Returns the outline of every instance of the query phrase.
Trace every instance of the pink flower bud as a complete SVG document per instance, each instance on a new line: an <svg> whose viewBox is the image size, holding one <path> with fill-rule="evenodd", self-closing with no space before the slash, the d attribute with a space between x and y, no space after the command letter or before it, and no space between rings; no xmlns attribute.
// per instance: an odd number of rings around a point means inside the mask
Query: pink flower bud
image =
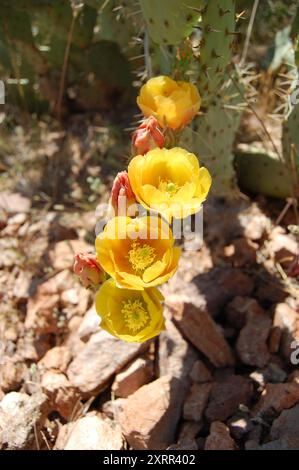
<svg viewBox="0 0 299 470"><path fill-rule="evenodd" d="M80 278L80 280L84 287L96 287L103 283L106 279L106 275L104 271L98 262L95 255L90 254L79 253L75 255L75 259L73 269L74 273Z"/></svg>
<svg viewBox="0 0 299 470"><path fill-rule="evenodd" d="M134 133L132 138L132 142L133 150L135 155L143 155L149 151L157 147L163 148L164 144L164 136L159 127L158 122L156 118L151 116L144 121L137 129Z"/></svg>
<svg viewBox="0 0 299 470"><path fill-rule="evenodd" d="M130 184L127 171L123 171L118 173L113 183L110 200L110 204L114 211L114 216L122 215L123 216L134 216L136 211L136 199Z"/></svg>

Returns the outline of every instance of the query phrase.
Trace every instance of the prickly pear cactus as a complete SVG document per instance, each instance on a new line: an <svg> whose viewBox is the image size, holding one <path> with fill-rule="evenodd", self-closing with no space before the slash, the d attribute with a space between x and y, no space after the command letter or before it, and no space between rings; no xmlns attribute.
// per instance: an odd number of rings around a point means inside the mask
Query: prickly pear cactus
<svg viewBox="0 0 299 470"><path fill-rule="evenodd" d="M103 40L114 41L118 43L122 50L126 52L128 48L133 49L132 38L137 35L137 28L139 21L141 24L141 13L138 15L138 6L133 7L132 2L128 1L129 0L120 2L116 0L111 0L102 7L98 18L99 34L99 39Z"/></svg>
<svg viewBox="0 0 299 470"><path fill-rule="evenodd" d="M212 174L213 180L212 192L216 195L229 197L238 194L233 163L234 158L232 149L236 132L239 126L241 116L241 112L235 109L231 109L230 106L237 106L240 99L232 82L229 79L224 85L221 91L221 95L213 100L206 113L199 116L194 120L193 129L186 129L183 139L184 145L198 155L200 162L204 164Z"/></svg>
<svg viewBox="0 0 299 470"><path fill-rule="evenodd" d="M154 42L160 44L176 45L191 33L200 16L201 11L207 2L204 0L190 0L186 1L182 0L139 0L140 6L147 25L148 30L151 37Z"/></svg>
<svg viewBox="0 0 299 470"><path fill-rule="evenodd" d="M293 182L291 173L288 167L278 158L277 154L251 145L242 144L236 156L236 169L239 183L242 189L248 190L253 193L262 194L265 196L283 199L292 195Z"/></svg>
<svg viewBox="0 0 299 470"><path fill-rule="evenodd" d="M288 118L284 123L283 128L283 137L282 141L284 157L287 163L292 164L292 159L294 159L294 163L297 170L297 175L299 172L299 103L294 106L294 107L291 113ZM299 97L299 93L297 89L297 102Z"/></svg>
<svg viewBox="0 0 299 470"><path fill-rule="evenodd" d="M202 21L201 25L202 31L202 36L200 46L200 71L198 81L199 90L204 99L209 100L218 87L222 83L226 67L230 63L235 31L235 0L209 0L205 8L202 13Z"/></svg>

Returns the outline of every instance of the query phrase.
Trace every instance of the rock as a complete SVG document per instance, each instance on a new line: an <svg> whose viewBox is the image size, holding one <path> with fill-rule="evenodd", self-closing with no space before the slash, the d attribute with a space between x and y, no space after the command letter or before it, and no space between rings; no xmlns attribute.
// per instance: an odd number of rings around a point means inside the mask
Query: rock
<svg viewBox="0 0 299 470"><path fill-rule="evenodd" d="M293 383L271 384L267 384L265 389L259 401L252 410L253 416L271 416L275 413L280 412L293 406L299 401L299 384Z"/></svg>
<svg viewBox="0 0 299 470"><path fill-rule="evenodd" d="M170 450L198 450L198 446L195 440L196 439L185 439L185 440L172 445L168 447L167 448L168 452Z"/></svg>
<svg viewBox="0 0 299 470"><path fill-rule="evenodd" d="M255 299L249 297L245 297L237 296L232 301L227 304L226 309L226 317L228 321L234 328L239 329L243 328L245 326L248 312L254 312L257 310L258 314L262 310L259 306Z"/></svg>
<svg viewBox="0 0 299 470"><path fill-rule="evenodd" d="M205 414L206 417L210 422L219 420L224 421L235 413L241 405L247 405L250 399L252 392L252 386L249 380L242 376L234 375L222 382L214 383L212 388L209 402Z"/></svg>
<svg viewBox="0 0 299 470"><path fill-rule="evenodd" d="M252 302L246 316L246 324L242 329L237 340L236 347L239 356L243 363L248 365L262 367L266 365L269 360L270 356L267 345L267 338L268 338L272 322L268 315L266 315L256 302Z"/></svg>
<svg viewBox="0 0 299 470"><path fill-rule="evenodd" d="M20 359L6 357L0 370L0 383L1 389L5 392L14 391L18 390L21 386L26 376L27 368L26 364Z"/></svg>
<svg viewBox="0 0 299 470"><path fill-rule="evenodd" d="M282 330L277 326L271 328L268 340L269 353L274 354L278 352L280 347L280 343L282 335Z"/></svg>
<svg viewBox="0 0 299 470"><path fill-rule="evenodd" d="M209 273L198 276L192 281L196 283L200 293L205 297L208 312L213 316L217 316L225 305L235 296L248 296L253 291L254 285L250 277L243 273L241 270L232 268L226 268L214 267Z"/></svg>
<svg viewBox="0 0 299 470"><path fill-rule="evenodd" d="M79 337L84 341L87 341L93 333L95 333L99 331L99 325L100 321L99 317L96 312L95 305L93 305L86 313L79 327L78 332Z"/></svg>
<svg viewBox="0 0 299 470"><path fill-rule="evenodd" d="M277 383L284 382L286 379L287 375L285 371L280 368L277 364L273 363L269 363L267 367L263 369L256 371L252 372L249 376L261 386L264 387L268 382L273 383Z"/></svg>
<svg viewBox="0 0 299 470"><path fill-rule="evenodd" d="M232 437L238 440L242 439L252 428L253 426L252 422L247 414L243 413L239 413L229 419L228 424Z"/></svg>
<svg viewBox="0 0 299 470"><path fill-rule="evenodd" d="M27 314L25 322L25 327L27 330L32 329L41 334L57 332L58 328L57 323L57 317L54 312L58 309L59 299L59 295L50 295L48 296L41 296L30 298L27 305Z"/></svg>
<svg viewBox="0 0 299 470"><path fill-rule="evenodd" d="M250 295L254 287L253 282L250 277L245 274L239 269L231 268L214 267L208 273L200 274L193 278L191 282L187 282L175 276L163 286L163 293L165 298L176 297L177 302L179 296L181 302L192 303L201 310L205 311L212 316L215 317L220 314L225 305L236 296L246 296Z"/></svg>
<svg viewBox="0 0 299 470"><path fill-rule="evenodd" d="M257 447L257 450L298 450L299 446L299 437L297 436L285 436L287 437L283 437L280 439L274 440Z"/></svg>
<svg viewBox="0 0 299 470"><path fill-rule="evenodd" d="M236 450L236 445L233 439L231 438L228 427L223 423L218 421L214 421L211 425L210 433L206 440L204 450Z"/></svg>
<svg viewBox="0 0 299 470"><path fill-rule="evenodd" d="M183 415L185 419L200 422L208 401L212 387L212 383L200 384L195 383L191 388L191 390L185 402L183 410Z"/></svg>
<svg viewBox="0 0 299 470"><path fill-rule="evenodd" d="M126 343L111 336L103 330L101 330L92 336L83 348L73 360L70 364L67 370L67 375L72 384L79 389L84 396L96 395L99 391L105 387L114 374L118 372L133 359L147 348L149 343Z"/></svg>
<svg viewBox="0 0 299 470"><path fill-rule="evenodd" d="M124 435L131 447L136 450L157 450L166 449L169 445L173 443L180 414L185 394L185 389L180 380L170 376L164 376L142 387L133 394L129 396L123 406L123 410L120 414L120 423Z"/></svg>
<svg viewBox="0 0 299 470"><path fill-rule="evenodd" d="M122 398L117 399L109 400L102 405L101 411L108 417L117 422L119 422L119 415L123 408L123 406L126 401L126 399Z"/></svg>
<svg viewBox="0 0 299 470"><path fill-rule="evenodd" d="M270 433L270 436L273 440L287 437L288 436L292 437L297 436L298 438L299 432L299 404L291 408L283 411L277 419L273 422Z"/></svg>
<svg viewBox="0 0 299 470"><path fill-rule="evenodd" d="M48 370L53 369L61 372L65 372L72 358L72 356L68 348L64 346L56 346L48 351L43 358L39 361L38 366L41 369Z"/></svg>
<svg viewBox="0 0 299 470"><path fill-rule="evenodd" d="M166 318L166 329L162 331L159 337L159 376L171 375L180 379L187 377L191 369L197 358L197 354L194 348L185 340L180 332L173 323L173 322ZM166 316L170 314L169 309L165 305L165 314Z"/></svg>
<svg viewBox="0 0 299 470"><path fill-rule="evenodd" d="M25 360L36 362L43 357L46 353L53 345L53 338L51 334L45 334L32 336L31 332L18 340L17 345L17 354Z"/></svg>
<svg viewBox="0 0 299 470"><path fill-rule="evenodd" d="M295 371L288 376L288 382L293 382L299 385L299 370L297 370Z"/></svg>
<svg viewBox="0 0 299 470"><path fill-rule="evenodd" d="M42 442L42 437L40 430L45 421L48 408L47 405L47 397L43 394L39 393L31 396L23 393L11 392L4 396L0 403L0 448L4 448L10 450L15 450L36 449L40 447Z"/></svg>
<svg viewBox="0 0 299 470"><path fill-rule="evenodd" d="M140 358L138 358L132 363L119 373L116 376L114 382L112 386L112 391L116 397L126 398L137 390L143 385L149 382L153 377L153 365L150 361Z"/></svg>
<svg viewBox="0 0 299 470"><path fill-rule="evenodd" d="M67 270L52 277L48 280L38 285L34 295L30 297L27 306L27 313L25 321L25 329L32 329L37 332L42 333L48 333L57 332L57 316L55 310L58 310L61 295L73 282L73 276Z"/></svg>
<svg viewBox="0 0 299 470"><path fill-rule="evenodd" d="M287 296L287 293L285 292L283 284L274 278L269 274L265 274L259 281L257 289L255 293L255 297L262 303L276 303L283 302Z"/></svg>
<svg viewBox="0 0 299 470"><path fill-rule="evenodd" d="M52 267L56 270L61 271L65 269L72 269L74 262L74 254L81 252L92 252L94 247L81 240L64 240L53 244L49 252L49 257Z"/></svg>
<svg viewBox="0 0 299 470"><path fill-rule="evenodd" d="M183 442L187 441L185 440L191 441L195 439L198 433L199 433L203 426L203 422L189 421L184 421L181 425L179 433L178 443Z"/></svg>
<svg viewBox="0 0 299 470"><path fill-rule="evenodd" d="M80 396L76 390L67 379L65 375L57 372L47 371L42 377L41 382L41 386L43 391L49 398L50 403L51 407L58 412L61 416L67 420L70 420L76 406L80 401Z"/></svg>
<svg viewBox="0 0 299 470"><path fill-rule="evenodd" d="M258 248L257 244L245 238L239 238L235 239L231 245L224 247L224 253L225 257L229 259L232 263L234 267L238 268L243 267L250 266L256 263L256 252Z"/></svg>
<svg viewBox="0 0 299 470"><path fill-rule="evenodd" d="M123 447L123 441L121 432L118 426L114 426L112 422L108 420L103 420L99 415L93 415L90 413L75 422L66 425L61 428L55 446L55 450L121 450Z"/></svg>
<svg viewBox="0 0 299 470"><path fill-rule="evenodd" d="M211 382L212 380L212 375L211 373L203 363L202 361L198 360L194 363L190 373L190 377L192 381L198 383L202 383Z"/></svg>
<svg viewBox="0 0 299 470"><path fill-rule="evenodd" d="M281 351L285 358L290 361L292 353L294 349L291 344L297 341L299 345L299 313L294 310L285 303L281 303L276 305L273 322L274 326L278 327L282 332L281 347Z"/></svg>
<svg viewBox="0 0 299 470"><path fill-rule="evenodd" d="M172 297L167 299L167 305L171 310L175 322L178 328L187 339L198 349L209 358L210 361L217 367L224 367L233 364L233 357L229 346L219 328L214 321L206 311L198 308L194 305L189 303L179 301L179 297L176 302L173 295Z"/></svg>
<svg viewBox="0 0 299 470"><path fill-rule="evenodd" d="M30 210L31 206L31 202L29 198L23 196L19 193L15 193L1 192L0 195L0 209L2 209L6 212L10 213L10 214L22 212L23 213L28 213Z"/></svg>

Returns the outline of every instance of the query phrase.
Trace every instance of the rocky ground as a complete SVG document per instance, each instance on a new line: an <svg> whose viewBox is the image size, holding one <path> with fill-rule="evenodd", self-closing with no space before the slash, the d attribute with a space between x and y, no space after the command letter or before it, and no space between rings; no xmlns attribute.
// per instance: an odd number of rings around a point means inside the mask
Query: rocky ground
<svg viewBox="0 0 299 470"><path fill-rule="evenodd" d="M204 218L205 225L204 244L200 251L183 253L179 272L164 288L167 328L157 339L144 344L127 344L115 339L99 329L91 292L82 288L72 273L73 253L92 249L95 217L93 212L69 212L58 207L56 211L34 206L34 201L15 193L0 193L0 333L1 337L0 420L0 445L2 449L168 449L210 450L215 449L299 449L299 366L291 361L297 358L294 340L299 341L299 288L295 278L287 277L286 272L299 250L296 238L288 232L287 225L294 223L292 209L288 211L278 226L274 223L284 205L263 200L252 202L244 200L230 204L210 199L205 207Z"/></svg>

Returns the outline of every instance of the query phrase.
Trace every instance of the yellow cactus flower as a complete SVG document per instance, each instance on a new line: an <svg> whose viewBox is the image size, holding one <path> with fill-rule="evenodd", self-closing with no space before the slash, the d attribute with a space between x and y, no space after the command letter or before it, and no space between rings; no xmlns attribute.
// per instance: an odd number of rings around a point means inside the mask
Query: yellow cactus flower
<svg viewBox="0 0 299 470"><path fill-rule="evenodd" d="M137 200L141 204L148 209L153 209L165 216L169 221L172 217L179 218L183 218L195 213L200 209L202 203L206 198L211 185L211 177L209 171L205 168L200 166L196 156L181 148L178 147L170 149L153 149L143 156L137 156L132 159L128 168L128 173L131 186Z"/></svg>
<svg viewBox="0 0 299 470"><path fill-rule="evenodd" d="M118 286L123 288L140 290L162 284L168 280L176 272L180 255L180 248L174 247L174 240L170 227L160 218L155 216L132 219L128 217L123 217L119 216L110 220L102 233L98 235L95 242L97 257L102 267L116 282Z"/></svg>
<svg viewBox="0 0 299 470"><path fill-rule="evenodd" d="M151 79L144 85L141 88L137 101L138 106L146 117L153 116L157 119L161 127L169 127L176 130L185 126L190 122L199 110L201 101L199 93L195 85L182 81L175 81L169 77L165 76L159 76Z"/></svg>
<svg viewBox="0 0 299 470"><path fill-rule="evenodd" d="M164 299L162 295L157 288L151 288L140 291L119 288L113 279L108 279L97 292L95 301L97 313L102 319L100 326L114 336L128 342L143 342L159 334L161 330L165 329L163 314L163 307L161 303Z"/></svg>

